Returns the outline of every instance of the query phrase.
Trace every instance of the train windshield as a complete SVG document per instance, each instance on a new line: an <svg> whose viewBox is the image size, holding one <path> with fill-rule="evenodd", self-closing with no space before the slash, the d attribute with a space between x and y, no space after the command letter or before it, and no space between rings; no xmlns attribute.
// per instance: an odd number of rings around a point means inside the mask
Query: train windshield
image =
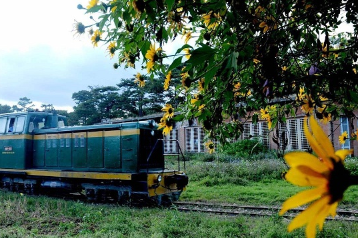
<svg viewBox="0 0 358 238"><path fill-rule="evenodd" d="M29 132L31 132L35 129L41 129L45 127L46 119L46 115L37 115L35 116L31 116L29 126Z"/></svg>
<svg viewBox="0 0 358 238"><path fill-rule="evenodd" d="M10 133L22 133L24 129L26 116L12 116L8 117L1 117L0 120L0 134Z"/></svg>

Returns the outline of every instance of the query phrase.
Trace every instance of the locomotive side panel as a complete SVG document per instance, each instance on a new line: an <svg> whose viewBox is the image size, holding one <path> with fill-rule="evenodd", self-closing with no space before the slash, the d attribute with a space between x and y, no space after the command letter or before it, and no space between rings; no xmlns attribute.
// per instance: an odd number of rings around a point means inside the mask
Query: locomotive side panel
<svg viewBox="0 0 358 238"><path fill-rule="evenodd" d="M71 144L71 133L63 133L59 135L59 142L58 161L59 167L72 167L72 158L71 151L72 153Z"/></svg>
<svg viewBox="0 0 358 238"><path fill-rule="evenodd" d="M138 147L139 139L138 141L139 133L140 133L139 129L125 129L121 131L122 138L121 136L121 148L122 166L123 172L137 172L138 170Z"/></svg>
<svg viewBox="0 0 358 238"><path fill-rule="evenodd" d="M33 167L44 167L45 165L45 135L34 135L33 138Z"/></svg>
<svg viewBox="0 0 358 238"><path fill-rule="evenodd" d="M57 167L58 165L58 135L56 134L48 134L44 137L46 138L45 149L45 166L48 167Z"/></svg>
<svg viewBox="0 0 358 238"><path fill-rule="evenodd" d="M104 166L103 145L103 131L97 131L93 132L88 132L87 135L87 150L88 154L87 155L88 167L91 168L103 168Z"/></svg>
<svg viewBox="0 0 358 238"><path fill-rule="evenodd" d="M121 131L119 130L113 130L109 131L104 131L104 164L105 168L110 169L120 169L122 165L121 160L121 139L120 135Z"/></svg>
<svg viewBox="0 0 358 238"><path fill-rule="evenodd" d="M72 163L73 168L83 168L87 167L87 159L86 136L86 132L77 132L72 134L72 139L73 143L72 150L72 157L73 165Z"/></svg>

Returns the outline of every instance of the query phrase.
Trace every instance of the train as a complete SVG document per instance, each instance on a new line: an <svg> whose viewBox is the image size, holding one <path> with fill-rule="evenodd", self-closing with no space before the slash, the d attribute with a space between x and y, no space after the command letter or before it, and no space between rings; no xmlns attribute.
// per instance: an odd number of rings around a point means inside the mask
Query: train
<svg viewBox="0 0 358 238"><path fill-rule="evenodd" d="M178 153L177 166L173 169L166 168L162 132L157 129L157 124L152 120L127 122L115 124L68 126L66 117L58 114L54 111L48 112L37 111L20 112L0 114L0 181L0 186L11 191L23 191L29 194L37 194L41 191L76 193L82 194L90 201L104 201L109 200L124 203L145 200L153 201L159 205L178 200L181 193L186 189L188 182L188 177L185 172L185 160L182 152Z"/></svg>

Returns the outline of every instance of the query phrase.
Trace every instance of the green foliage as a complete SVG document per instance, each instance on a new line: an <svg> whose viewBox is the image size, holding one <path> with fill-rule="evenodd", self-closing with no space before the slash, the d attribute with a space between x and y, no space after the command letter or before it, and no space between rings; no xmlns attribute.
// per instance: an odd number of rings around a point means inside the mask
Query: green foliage
<svg viewBox="0 0 358 238"><path fill-rule="evenodd" d="M252 140L246 139L244 140L240 140L236 142L223 144L219 150L224 154L234 156L238 158L249 158L254 155L255 155L268 152L268 149L258 140Z"/></svg>

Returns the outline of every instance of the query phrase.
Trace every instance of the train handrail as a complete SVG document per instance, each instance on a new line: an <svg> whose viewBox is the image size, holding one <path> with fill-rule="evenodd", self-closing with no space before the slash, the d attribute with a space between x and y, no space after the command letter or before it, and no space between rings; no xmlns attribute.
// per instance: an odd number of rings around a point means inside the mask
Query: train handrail
<svg viewBox="0 0 358 238"><path fill-rule="evenodd" d="M184 171L186 170L185 159L184 155L179 144L179 141L175 139L157 139L157 140L154 145L151 151L148 156L146 161L147 169L147 174L149 170L149 163L148 163L151 157L153 152L157 146L159 140L160 141L175 141L177 145L178 149L178 154L177 152L178 157L177 162L178 160L178 171L180 171L180 155L181 155L183 159L183 163ZM163 156L165 155L164 150L164 142L163 145Z"/></svg>

